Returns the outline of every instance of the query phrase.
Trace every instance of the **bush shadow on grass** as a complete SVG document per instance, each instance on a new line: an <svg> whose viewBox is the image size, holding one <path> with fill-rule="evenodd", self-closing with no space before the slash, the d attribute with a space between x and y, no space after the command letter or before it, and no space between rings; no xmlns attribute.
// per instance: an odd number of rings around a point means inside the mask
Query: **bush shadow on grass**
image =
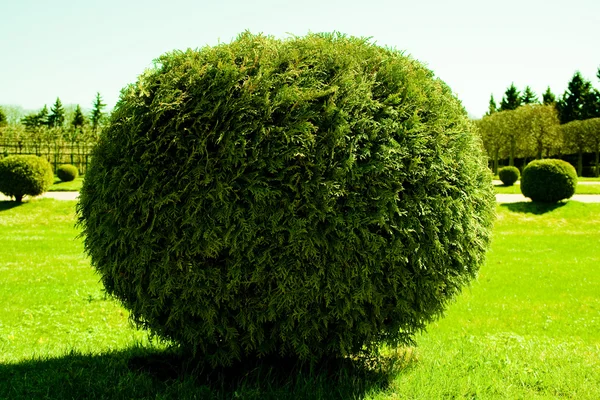
<svg viewBox="0 0 600 400"><path fill-rule="evenodd" d="M0 212L7 211L11 209L22 205L24 203L17 202L13 200L7 200L1 201L0 199Z"/></svg>
<svg viewBox="0 0 600 400"><path fill-rule="evenodd" d="M540 215L553 211L563 206L567 203L562 201L557 203L530 202L526 202L504 203L500 204L500 206L508 209L513 212L522 213L527 213L531 214Z"/></svg>
<svg viewBox="0 0 600 400"><path fill-rule="evenodd" d="M281 399L333 399L362 398L367 393L386 389L393 377L402 370L411 366L415 359L410 351L372 368L350 359L331 361L310 367L279 358L263 359L259 362L250 360L227 368L211 368L171 350L161 351L133 348L127 350L95 355L86 355L73 352L57 358L38 358L17 363L0 365L0 398L21 399L103 398L118 399L143 398L179 398L225 399L232 398Z"/></svg>

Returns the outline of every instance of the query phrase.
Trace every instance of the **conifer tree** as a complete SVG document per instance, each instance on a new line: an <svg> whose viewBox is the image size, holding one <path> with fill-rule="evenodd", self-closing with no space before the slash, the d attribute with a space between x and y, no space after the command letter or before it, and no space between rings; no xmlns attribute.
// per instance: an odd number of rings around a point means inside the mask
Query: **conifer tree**
<svg viewBox="0 0 600 400"><path fill-rule="evenodd" d="M567 89L561 98L557 103L557 107L561 124L576 120L582 120L594 117L594 103L597 102L591 82L583 78L578 70L572 78L568 85Z"/></svg>
<svg viewBox="0 0 600 400"><path fill-rule="evenodd" d="M80 128L79 129L83 127L86 121L85 122L85 117L83 114L79 105L77 105L74 114L73 119L71 124L75 130L76 129Z"/></svg>
<svg viewBox="0 0 600 400"><path fill-rule="evenodd" d="M526 87L522 95L522 104L537 104L540 102L539 101L536 95L530 87L531 86L526 86Z"/></svg>
<svg viewBox="0 0 600 400"><path fill-rule="evenodd" d="M555 104L556 102L556 97L548 86L546 91L542 96L544 105Z"/></svg>
<svg viewBox="0 0 600 400"><path fill-rule="evenodd" d="M490 115L496 112L497 112L498 109L492 93L489 102L489 104L487 113L484 115Z"/></svg>
<svg viewBox="0 0 600 400"><path fill-rule="evenodd" d="M516 110L522 103L522 99L521 101L520 93L515 86L514 83L511 83L510 87L506 90L505 95L501 100L500 107L499 111Z"/></svg>
<svg viewBox="0 0 600 400"><path fill-rule="evenodd" d="M22 122L25 127L29 130L33 130L33 129L48 125L48 110L46 104L38 113L28 115L23 118Z"/></svg>
<svg viewBox="0 0 600 400"><path fill-rule="evenodd" d="M48 117L47 122L48 127L60 127L64 124L65 116L65 111L58 96L55 102L50 111L51 111Z"/></svg>
<svg viewBox="0 0 600 400"><path fill-rule="evenodd" d="M93 103L93 107L91 113L90 119L92 130L95 134L96 133L101 123L102 118L104 114L102 110L107 105L103 103L102 104L102 100L99 92L98 92L95 99Z"/></svg>

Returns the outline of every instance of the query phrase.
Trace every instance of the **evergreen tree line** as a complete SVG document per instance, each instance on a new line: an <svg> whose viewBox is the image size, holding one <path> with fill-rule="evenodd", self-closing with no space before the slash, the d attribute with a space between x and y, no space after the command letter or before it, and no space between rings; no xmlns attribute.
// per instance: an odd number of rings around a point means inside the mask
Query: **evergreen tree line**
<svg viewBox="0 0 600 400"><path fill-rule="evenodd" d="M500 163L514 165L516 159L521 159L524 166L529 159L549 157L570 158L577 164L577 173L581 176L587 168L583 160L589 159L594 167L592 174L597 176L600 171L599 149L600 145L600 91L596 88L577 71L570 81L566 90L562 96L556 97L548 87L540 100L528 85L522 92L512 83L497 106L492 94L486 115L476 122L480 132L484 146L491 161L493 171L496 173ZM600 67L596 74L600 81Z"/></svg>
<svg viewBox="0 0 600 400"><path fill-rule="evenodd" d="M79 165L80 173L84 170L87 163L87 157L92 146L96 143L103 124L107 118L107 114L104 110L106 106L102 100L101 95L97 93L92 105L92 111L86 116L78 104L69 119L60 98L49 108L45 105L40 111L26 115L10 123L5 113L0 107L0 157L12 154L35 154L39 156L44 156L56 167L60 163L66 162Z"/></svg>

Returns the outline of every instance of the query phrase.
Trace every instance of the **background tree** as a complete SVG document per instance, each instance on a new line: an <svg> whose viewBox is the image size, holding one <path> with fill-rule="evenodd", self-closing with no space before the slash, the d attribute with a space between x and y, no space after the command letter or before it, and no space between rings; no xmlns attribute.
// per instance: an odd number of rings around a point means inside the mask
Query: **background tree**
<svg viewBox="0 0 600 400"><path fill-rule="evenodd" d="M38 113L31 114L26 116L22 119L22 123L25 128L25 130L28 134L27 141L33 146L35 154L41 155L42 144L47 135L49 114L46 104ZM19 141L19 146L21 145Z"/></svg>
<svg viewBox="0 0 600 400"><path fill-rule="evenodd" d="M499 158L508 157L510 166L514 166L514 160L518 153L523 147L523 140L524 136L522 133L523 129L522 124L518 119L519 114L512 110L508 111L500 111L484 118L477 123L484 146L489 155L493 160L493 169L497 172Z"/></svg>
<svg viewBox="0 0 600 400"><path fill-rule="evenodd" d="M484 115L488 115L488 116L498 111L498 109L492 93L489 102L489 104L487 113Z"/></svg>
<svg viewBox="0 0 600 400"><path fill-rule="evenodd" d="M37 113L26 115L22 120L23 125L29 130L33 130L40 127L48 125L48 110L45 104L44 107Z"/></svg>
<svg viewBox="0 0 600 400"><path fill-rule="evenodd" d="M505 143L501 133L501 128L500 124L502 116L498 113L494 113L485 116L481 119L474 122L477 128L488 156L492 162L492 170L494 174L498 174L499 162L500 156L505 147Z"/></svg>
<svg viewBox="0 0 600 400"><path fill-rule="evenodd" d="M103 103L101 98L100 93L97 93L94 101L93 106L90 117L91 128L93 133L96 134L100 125L104 114L103 109L107 105Z"/></svg>
<svg viewBox="0 0 600 400"><path fill-rule="evenodd" d="M17 106L8 104L3 104L1 107L6 118L7 123L10 125L15 125L19 123L26 114L25 110L21 106Z"/></svg>
<svg viewBox="0 0 600 400"><path fill-rule="evenodd" d="M521 96L520 98L520 93L514 85L513 82L510 87L506 91L504 96L501 101L499 111L505 111L514 110L518 108L522 103Z"/></svg>
<svg viewBox="0 0 600 400"><path fill-rule="evenodd" d="M600 117L600 92L596 89L592 87L589 92L585 95L582 110L582 119L587 119Z"/></svg>
<svg viewBox="0 0 600 400"><path fill-rule="evenodd" d="M57 98L54 104L51 108L50 113L48 117L48 126L51 128L58 128L63 126L65 118L65 111L63 107L62 103L58 97Z"/></svg>
<svg viewBox="0 0 600 400"><path fill-rule="evenodd" d="M556 101L556 97L551 90L550 87L547 87L546 92L544 92L542 96L543 100L544 101L542 101L544 105L548 105L550 104L555 105Z"/></svg>
<svg viewBox="0 0 600 400"><path fill-rule="evenodd" d="M516 116L523 128L523 133L526 138L526 155L541 159L545 153L547 157L560 147L562 140L559 129L560 123L556 109L553 105L529 104L513 111L519 115Z"/></svg>
<svg viewBox="0 0 600 400"><path fill-rule="evenodd" d="M522 104L534 104L539 103L537 96L530 87L531 86L526 86L521 98L522 100Z"/></svg>
<svg viewBox="0 0 600 400"><path fill-rule="evenodd" d="M74 114L71 124L74 129L79 129L83 128L83 127L86 122L85 117L83 114L79 105L77 105Z"/></svg>
<svg viewBox="0 0 600 400"><path fill-rule="evenodd" d="M593 118L593 119L584 120L584 124L589 147L592 152L594 152L595 158L595 165L594 174L596 177L600 176L600 118Z"/></svg>
<svg viewBox="0 0 600 400"><path fill-rule="evenodd" d="M2 127L8 124L7 118L6 115L1 107L0 108L0 127Z"/></svg>
<svg viewBox="0 0 600 400"><path fill-rule="evenodd" d="M568 85L567 89L557 104L560 120L562 125L575 120L581 120L594 117L594 110L595 106L585 103L596 102L597 100L591 82L583 78L578 70L572 78Z"/></svg>
<svg viewBox="0 0 600 400"><path fill-rule="evenodd" d="M561 125L561 129L563 140L568 150L577 154L577 172L578 176L582 176L583 168L583 154L589 150L589 141L586 130L585 121L579 120L574 120L565 124Z"/></svg>

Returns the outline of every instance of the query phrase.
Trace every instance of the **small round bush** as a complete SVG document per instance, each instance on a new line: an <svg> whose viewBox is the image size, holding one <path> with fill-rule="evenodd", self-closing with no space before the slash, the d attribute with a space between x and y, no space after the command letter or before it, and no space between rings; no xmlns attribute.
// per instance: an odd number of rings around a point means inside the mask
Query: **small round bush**
<svg viewBox="0 0 600 400"><path fill-rule="evenodd" d="M519 179L520 173L517 167L512 166L508 166L499 169L498 172L499 178L505 186L511 186Z"/></svg>
<svg viewBox="0 0 600 400"><path fill-rule="evenodd" d="M276 354L307 360L335 357L374 355L381 344L410 343L416 333L442 314L447 303L477 272L488 246L495 204L490 176L467 114L449 88L422 65L396 51L375 46L362 39L325 34L282 40L246 33L230 44L166 54L133 85L125 88L94 153L80 194L79 219L85 238L85 247L107 290L128 308L134 321L162 338L170 339L195 352L214 365L224 365L239 359Z"/></svg>
<svg viewBox="0 0 600 400"><path fill-rule="evenodd" d="M551 203L572 197L575 192L577 181L577 174L575 169L572 165L565 161L556 159L544 159L531 161L523 171L520 188L523 195L529 198L533 201Z"/></svg>
<svg viewBox="0 0 600 400"><path fill-rule="evenodd" d="M59 166L56 172L57 175L59 179L63 182L67 182L75 180L79 175L78 169L73 165L69 164L66 164Z"/></svg>
<svg viewBox="0 0 600 400"><path fill-rule="evenodd" d="M46 159L32 155L14 155L0 159L0 191L8 196L14 197L17 202L22 202L23 195L36 196L46 192L55 179L50 165Z"/></svg>

